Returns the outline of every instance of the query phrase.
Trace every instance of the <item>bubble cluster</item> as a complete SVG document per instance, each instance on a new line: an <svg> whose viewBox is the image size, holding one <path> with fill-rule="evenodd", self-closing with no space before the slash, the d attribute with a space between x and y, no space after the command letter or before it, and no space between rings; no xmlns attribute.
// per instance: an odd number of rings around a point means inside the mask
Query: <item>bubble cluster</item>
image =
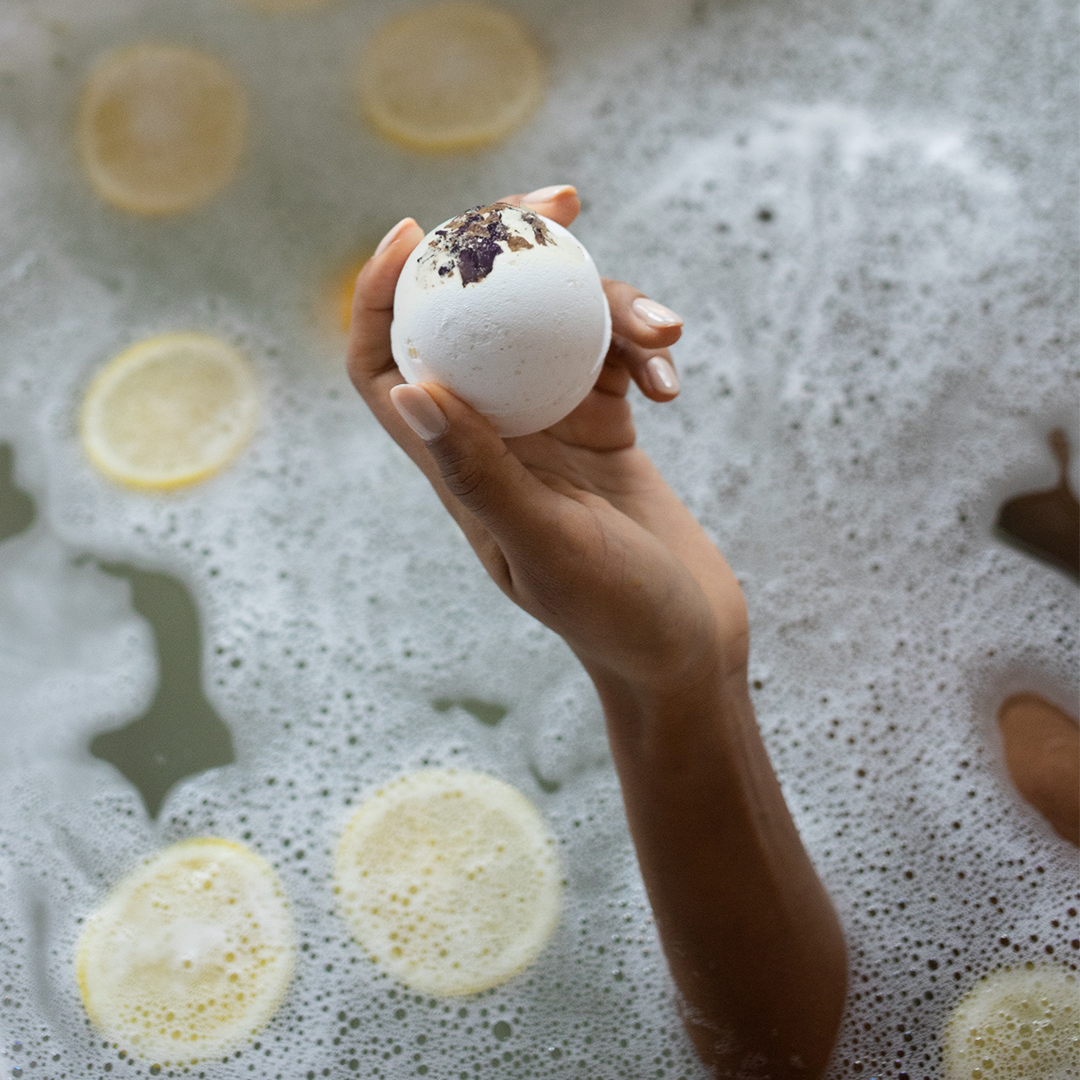
<svg viewBox="0 0 1080 1080"><path fill-rule="evenodd" d="M558 922L561 877L552 839L534 806L511 786L481 773L452 769L425 769L396 779L370 795L348 821L335 852L335 890L344 914L373 959L411 988L448 997L473 994L503 983L532 964Z"/></svg>
<svg viewBox="0 0 1080 1080"><path fill-rule="evenodd" d="M84 922L138 861L188 838L215 836L242 844L269 862L292 906L297 954L288 996L268 1024L219 1058L183 1068L208 1080L479 1075L699 1079L635 862L596 696L566 645L505 601L422 479L356 398L342 371L342 338L315 320L333 276L406 214L429 227L465 207L553 182L575 182L586 202L575 230L605 275L629 279L686 319L676 357L683 393L666 406L634 402L642 443L736 568L750 607L753 697L768 749L806 845L839 910L851 954L850 996L831 1077L942 1080L947 1018L986 975L1031 964L1073 975L1080 945L1075 851L1018 795L1005 768L994 717L1008 696L1032 691L1076 716L1077 598L1074 580L994 537L995 516L1005 499L1057 483L1046 434L1058 426L1077 448L1076 13L1066 5L856 4L849 0L772 5L626 0L615 25L603 0L513 6L540 39L551 75L545 104L526 128L478 156L422 157L383 142L358 120L349 82L365 44L400 5L327 4L292 13L215 0L24 0L0 14L0 323L0 438L14 447L12 526L0 557L0 1074L41 1077L183 1075L182 1068L141 1060L89 1023L73 965ZM460 1000L412 991L370 961L334 902L333 852L349 818L372 792L400 773L453 767L501 778L534 803L553 834L566 881L559 923L536 963L508 982ZM221 58L244 84L251 114L244 168L209 201L190 213L156 220L118 212L86 183L72 138L80 93L98 58L135 40L184 42ZM78 443L78 403L107 359L152 335L210 333L249 357L261 390L261 426L242 454L206 483L166 494L129 491L100 477ZM136 787L89 745L149 711L162 680L152 627L117 564L178 581L199 610L201 689L230 734L235 760L177 776L151 818Z"/></svg>
<svg viewBox="0 0 1080 1080"><path fill-rule="evenodd" d="M944 1058L948 1080L990 1080L998 1076L1017 1080L1024 1077L1068 1078L1080 1075L1080 987L1075 974L1029 962L1023 968L1004 968L984 977L960 1003L952 1015L945 1033Z"/></svg>
<svg viewBox="0 0 1080 1080"><path fill-rule="evenodd" d="M143 1059L181 1065L226 1053L262 1027L275 1012L286 991L292 971L294 929L281 888L266 861L238 844L213 838L198 838L171 845L121 881L87 921L80 935L76 963L79 987L85 1008L98 1029Z"/></svg>

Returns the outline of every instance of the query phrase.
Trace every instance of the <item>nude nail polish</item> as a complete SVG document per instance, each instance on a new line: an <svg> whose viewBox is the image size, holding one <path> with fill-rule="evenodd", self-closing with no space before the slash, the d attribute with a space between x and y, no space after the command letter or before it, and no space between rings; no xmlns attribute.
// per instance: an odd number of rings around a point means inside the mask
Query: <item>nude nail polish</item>
<svg viewBox="0 0 1080 1080"><path fill-rule="evenodd" d="M377 257L381 254L400 236L407 226L413 223L413 219L407 216L389 230L389 231L378 244L373 257Z"/></svg>
<svg viewBox="0 0 1080 1080"><path fill-rule="evenodd" d="M654 390L659 393L673 396L679 392L680 386L675 370L670 362L662 356L653 356L647 361L646 366L650 382Z"/></svg>
<svg viewBox="0 0 1080 1080"><path fill-rule="evenodd" d="M572 193L576 192L576 188L571 185L550 185L537 190L523 196L523 203L530 204L536 202L547 202L565 193Z"/></svg>
<svg viewBox="0 0 1080 1080"><path fill-rule="evenodd" d="M633 301L631 307L637 317L651 327L658 328L666 328L682 325L683 319L666 307L646 297L639 297Z"/></svg>
<svg viewBox="0 0 1080 1080"><path fill-rule="evenodd" d="M448 430L449 424L446 416L436 402L422 387L409 384L402 384L390 389L390 400L401 417L415 433L426 442L430 442L442 436Z"/></svg>

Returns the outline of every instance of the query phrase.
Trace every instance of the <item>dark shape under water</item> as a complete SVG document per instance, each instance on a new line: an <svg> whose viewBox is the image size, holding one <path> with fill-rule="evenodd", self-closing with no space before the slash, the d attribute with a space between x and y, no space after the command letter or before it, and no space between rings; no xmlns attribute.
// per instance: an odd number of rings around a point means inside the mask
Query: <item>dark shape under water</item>
<svg viewBox="0 0 1080 1080"><path fill-rule="evenodd" d="M33 522L35 515L35 504L30 495L15 485L13 476L14 454L12 446L8 443L0 443L0 543L28 529Z"/></svg>
<svg viewBox="0 0 1080 1080"><path fill-rule="evenodd" d="M1064 431L1056 428L1049 436L1050 447L1059 464L1060 478L1055 488L1014 496L1001 505L994 530L999 537L1042 560L1056 566L1080 581L1080 503L1069 485L1067 472L1069 457L1069 447Z"/></svg>
<svg viewBox="0 0 1080 1080"><path fill-rule="evenodd" d="M495 726L507 715L508 709L501 705L469 697L459 699L445 698L438 698L431 701L432 707L439 712L446 712L455 706L460 707L486 726Z"/></svg>
<svg viewBox="0 0 1080 1080"><path fill-rule="evenodd" d="M531 762L529 764L529 771L540 788L546 793L551 794L557 792L562 786L560 782L546 779L539 771L535 764Z"/></svg>
<svg viewBox="0 0 1080 1080"><path fill-rule="evenodd" d="M185 584L168 574L138 569L126 564L100 564L103 571L130 581L134 609L148 620L154 632L160 677L155 695L146 713L122 727L96 736L90 743L91 754L114 765L139 791L151 817L156 817L167 793L179 780L235 761L231 733L204 694L201 675L201 634L197 608Z"/></svg>

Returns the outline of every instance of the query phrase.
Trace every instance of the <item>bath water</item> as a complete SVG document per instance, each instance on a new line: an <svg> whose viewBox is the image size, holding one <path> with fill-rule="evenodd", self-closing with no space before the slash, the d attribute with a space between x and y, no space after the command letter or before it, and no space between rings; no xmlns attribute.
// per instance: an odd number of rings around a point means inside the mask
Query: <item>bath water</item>
<svg viewBox="0 0 1080 1080"><path fill-rule="evenodd" d="M502 597L418 473L369 415L344 376L336 288L340 271L406 213L428 228L467 207L550 183L575 182L585 203L575 230L605 275L630 280L686 319L675 357L684 390L673 404L634 403L642 443L736 568L750 605L753 696L768 749L805 843L840 912L852 958L848 1007L830 1076L940 1077L940 1032L950 1009L985 971L1033 962L1075 967L1080 940L1075 852L1014 791L1003 764L993 714L1006 695L1028 689L1077 712L1077 588L1072 578L994 536L997 508L1009 497L1058 483L1046 435L1056 427L1077 447L1077 10L1061 0L964 5L945 0L790 0L507 1L540 40L549 66L548 98L535 119L504 143L473 154L421 157L385 143L358 120L351 73L366 39L402 2L345 0L290 15L227 0L6 0L0 12L0 439L13 447L0 542L0 1075L47 1077L172 1074L221 1078L475 1076L699 1079L637 871L595 694L567 647ZM518 979L471 999L446 1000L410 993L372 965L334 909L330 877L335 840L355 805L401 770L450 765L491 772L529 796L557 836L567 882L562 920L543 956ZM88 1024L72 969L80 922L138 860L185 836L237 839L268 858L291 896L300 942L295 978L278 1016L232 1057L169 1070L122 1054ZM204 209L159 221L129 216L99 201L79 170L72 132L80 87L97 56L140 40L179 41L223 59L250 93L249 145L237 179ZM110 485L83 458L74 421L82 393L101 364L142 337L187 329L216 334L245 350L260 377L262 417L254 441L221 476L170 495L146 495ZM168 685L182 685L207 732L185 762L167 745L115 735L153 713ZM188 614L158 619L144 601L148 580ZM116 760L133 747L174 767L160 774Z"/></svg>

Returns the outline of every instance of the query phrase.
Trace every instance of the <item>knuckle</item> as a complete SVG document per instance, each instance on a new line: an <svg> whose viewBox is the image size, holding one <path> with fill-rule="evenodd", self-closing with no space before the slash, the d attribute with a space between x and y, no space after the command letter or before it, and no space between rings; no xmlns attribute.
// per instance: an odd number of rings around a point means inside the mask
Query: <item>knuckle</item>
<svg viewBox="0 0 1080 1080"><path fill-rule="evenodd" d="M484 469L480 462L473 456L450 447L441 450L439 457L440 471L448 491L471 510L480 509L483 503L482 494L484 486Z"/></svg>

